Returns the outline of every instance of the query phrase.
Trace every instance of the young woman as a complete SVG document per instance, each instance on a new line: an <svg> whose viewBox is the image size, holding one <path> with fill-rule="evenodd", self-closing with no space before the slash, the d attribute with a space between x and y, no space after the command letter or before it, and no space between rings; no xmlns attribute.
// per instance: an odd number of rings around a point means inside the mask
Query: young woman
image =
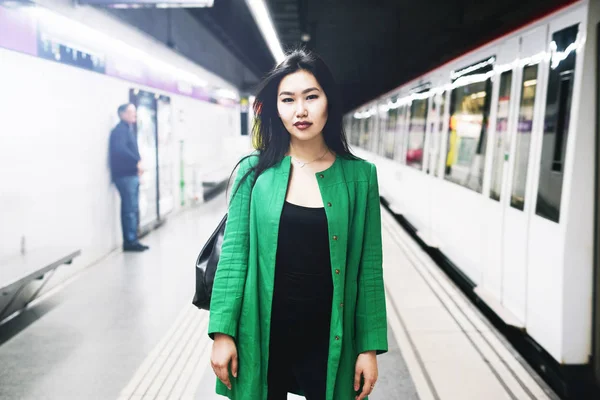
<svg viewBox="0 0 600 400"><path fill-rule="evenodd" d="M377 175L375 166L350 154L343 130L341 106L332 74L320 58L305 51L294 51L267 76L256 97L255 110L259 121L254 127L255 142L258 152L243 159L234 184L220 258L213 288L210 311L209 334L214 340L210 363L217 377L217 393L239 400L285 400L288 392L300 394L311 400L365 400L375 386L378 374L376 355L387 351L387 327L382 265L381 223Z"/></svg>

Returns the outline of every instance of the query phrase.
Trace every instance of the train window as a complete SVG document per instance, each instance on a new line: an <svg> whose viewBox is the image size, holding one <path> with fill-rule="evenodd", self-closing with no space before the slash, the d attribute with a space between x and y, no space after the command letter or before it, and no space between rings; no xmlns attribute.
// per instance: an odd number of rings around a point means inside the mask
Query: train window
<svg viewBox="0 0 600 400"><path fill-rule="evenodd" d="M575 65L576 51L565 54L568 49L574 48L578 33L578 26L575 25L553 34L553 42L556 46L556 53L563 54L557 66L553 58L550 69L546 105L546 111L542 144L542 151L536 209L536 214L555 222L559 222L561 198L564 173L564 165L571 109L571 103Z"/></svg>
<svg viewBox="0 0 600 400"><path fill-rule="evenodd" d="M365 135L366 126L365 126L367 123L367 119L361 118L360 121L358 139L358 143L359 147L364 148L366 143L367 135Z"/></svg>
<svg viewBox="0 0 600 400"><path fill-rule="evenodd" d="M356 120L356 128L354 134L354 139L357 147L360 146L360 138L362 134L364 120L361 118L360 118Z"/></svg>
<svg viewBox="0 0 600 400"><path fill-rule="evenodd" d="M495 140L493 148L492 161L492 170L491 181L490 198L499 201L501 194L504 166L506 160L508 160L510 145L510 139L508 135L508 128L510 101L511 95L512 71L506 71L500 75L500 84L496 124Z"/></svg>
<svg viewBox="0 0 600 400"><path fill-rule="evenodd" d="M431 159L433 157L435 150L435 146L434 142L436 135L437 137L435 130L437 126L438 115L437 114L437 101L436 97L432 97L430 103L431 107L429 116L428 117L429 133L430 139L427 144L427 150L426 148L427 156L427 162L426 173L428 174L430 173Z"/></svg>
<svg viewBox="0 0 600 400"><path fill-rule="evenodd" d="M372 116L370 116L364 120L363 127L363 144L362 148L372 152L373 145L373 141L376 139L374 130L375 126L375 118Z"/></svg>
<svg viewBox="0 0 600 400"><path fill-rule="evenodd" d="M370 122L370 118L362 118L361 121L358 140L359 140L359 147L363 149L367 149L366 145L367 145L369 137Z"/></svg>
<svg viewBox="0 0 600 400"><path fill-rule="evenodd" d="M371 152L373 153L377 153L378 134L377 129L377 121L375 116L373 116L368 119L370 123L369 126L370 130L369 131L369 137L366 149Z"/></svg>
<svg viewBox="0 0 600 400"><path fill-rule="evenodd" d="M423 154L425 137L428 103L427 99L417 99L412 101L410 109L410 120L408 132L408 144L406 154L406 164L417 169L421 169L423 161Z"/></svg>
<svg viewBox="0 0 600 400"><path fill-rule="evenodd" d="M450 121L446 162L445 179L481 193L483 181L483 171L485 163L486 136L491 94L491 79L485 81L472 83L468 85L458 87L452 91L450 106Z"/></svg>
<svg viewBox="0 0 600 400"><path fill-rule="evenodd" d="M373 123L372 121L373 126L371 129L371 152L376 153L374 154L379 154L379 149L381 146L381 124L378 117L373 115ZM377 110L377 106L375 106L375 110Z"/></svg>
<svg viewBox="0 0 600 400"><path fill-rule="evenodd" d="M352 121L353 120L351 116L350 115L346 115L343 119L343 123L344 133L346 138L350 143L351 139Z"/></svg>
<svg viewBox="0 0 600 400"><path fill-rule="evenodd" d="M378 137L376 150L378 155L384 156L385 141L387 136L388 112L387 102L379 104L377 108L378 112Z"/></svg>
<svg viewBox="0 0 600 400"><path fill-rule="evenodd" d="M353 133L354 125L355 118L351 115L348 116L347 129L346 133L348 142L352 145L354 145L352 137Z"/></svg>
<svg viewBox="0 0 600 400"><path fill-rule="evenodd" d="M435 147L436 145L436 150L434 155L435 159L434 163L435 175L439 177L443 176L443 172L438 167L438 160L440 152L440 147L443 133L444 129L445 111L446 99L446 92L443 92L439 98L439 109L438 130L436 136L436 140Z"/></svg>
<svg viewBox="0 0 600 400"><path fill-rule="evenodd" d="M369 146L370 151L376 154L379 146L379 142L380 138L378 130L379 129L378 124L377 118L378 117L374 116L370 118L371 120L371 131Z"/></svg>
<svg viewBox="0 0 600 400"><path fill-rule="evenodd" d="M515 152L515 164L513 176L511 199L511 206L520 210L524 210L525 202L525 192L527 179L529 155L536 93L538 69L538 65L531 65L524 68L523 73L522 89L520 106L519 110Z"/></svg>
<svg viewBox="0 0 600 400"><path fill-rule="evenodd" d="M386 128L384 139L384 156L390 159L394 159L395 142L396 136L396 128L398 124L398 108L390 108L387 113Z"/></svg>
<svg viewBox="0 0 600 400"><path fill-rule="evenodd" d="M378 112L377 121L375 123L377 127L377 136L376 145L374 146L374 150L378 155L383 156L383 140L384 136L387 117L387 113L379 108L384 104L380 105L378 103L377 108L377 114Z"/></svg>
<svg viewBox="0 0 600 400"><path fill-rule="evenodd" d="M353 116L352 121L350 139L351 144L355 146L358 146L358 137L360 129L360 126L361 120Z"/></svg>
<svg viewBox="0 0 600 400"><path fill-rule="evenodd" d="M440 110L439 114L440 116L438 123L439 121L439 127L438 129L440 133L443 131L444 121L444 117L446 101L446 93L447 92L443 91L439 98Z"/></svg>
<svg viewBox="0 0 600 400"><path fill-rule="evenodd" d="M374 149L378 155L383 156L384 154L384 146L386 134L387 118L387 111L379 109L381 108L378 105L378 116L376 124L377 124L377 140L376 145ZM381 104L382 107L385 104Z"/></svg>
<svg viewBox="0 0 600 400"><path fill-rule="evenodd" d="M403 104L398 110L397 118L396 139L396 143L395 160L399 161L402 164L404 164L406 160L404 156L406 144L406 118L407 106Z"/></svg>

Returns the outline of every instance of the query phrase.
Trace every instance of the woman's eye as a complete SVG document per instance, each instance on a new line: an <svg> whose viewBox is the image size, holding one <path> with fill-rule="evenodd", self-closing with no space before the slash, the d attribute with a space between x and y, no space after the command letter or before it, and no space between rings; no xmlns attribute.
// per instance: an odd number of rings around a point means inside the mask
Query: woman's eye
<svg viewBox="0 0 600 400"><path fill-rule="evenodd" d="M291 102L294 100L290 98L284 98L282 101L282 102L287 103Z"/></svg>
<svg viewBox="0 0 600 400"><path fill-rule="evenodd" d="M318 95L311 95L307 97L307 100L316 99L318 98Z"/></svg>

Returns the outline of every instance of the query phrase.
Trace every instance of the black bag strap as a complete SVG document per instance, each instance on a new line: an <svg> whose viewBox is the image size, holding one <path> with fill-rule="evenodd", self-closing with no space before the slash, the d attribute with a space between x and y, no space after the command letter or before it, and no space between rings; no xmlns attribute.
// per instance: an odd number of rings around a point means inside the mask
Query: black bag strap
<svg viewBox="0 0 600 400"><path fill-rule="evenodd" d="M257 156L257 154L251 154L247 156L246 156L235 165L227 181L227 183L225 191L225 198L226 206L227 210L229 208L229 204L228 203L229 197L227 193L229 187L229 183L234 174L236 170L241 164L245 159L253 156ZM238 183L237 187L233 188L234 191L232 197L235 196L241 185L241 181L240 183ZM248 175L245 179L249 179L251 173L250 171L251 170L247 171ZM251 197L252 192L251 190L250 195Z"/></svg>

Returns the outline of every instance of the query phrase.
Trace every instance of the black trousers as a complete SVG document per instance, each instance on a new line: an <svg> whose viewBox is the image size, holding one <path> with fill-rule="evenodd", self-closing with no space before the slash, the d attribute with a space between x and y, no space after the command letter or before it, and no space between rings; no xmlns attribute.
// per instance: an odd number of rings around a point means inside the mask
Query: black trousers
<svg viewBox="0 0 600 400"><path fill-rule="evenodd" d="M324 332L320 329L309 333L304 330L299 330L284 324L273 324L271 331L268 378L268 400L286 400L288 392L301 390L307 400L325 400L326 396L327 366L329 345L329 330L327 325Z"/></svg>

